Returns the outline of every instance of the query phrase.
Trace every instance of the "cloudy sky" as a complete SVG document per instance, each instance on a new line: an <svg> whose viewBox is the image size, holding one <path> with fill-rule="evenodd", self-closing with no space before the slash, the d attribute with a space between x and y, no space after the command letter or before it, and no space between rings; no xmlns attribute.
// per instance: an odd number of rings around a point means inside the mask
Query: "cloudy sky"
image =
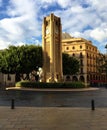
<svg viewBox="0 0 107 130"><path fill-rule="evenodd" d="M0 49L6 48L10 44L14 45L33 44L37 44L35 45L41 44L42 38L41 33L43 16L44 17L52 13L53 13L58 16L61 17L62 27L63 32L67 32L72 35L70 36L77 37L81 37L92 41L94 45L98 47L99 50L103 53L105 53L105 48L104 48L107 43L107 0L0 0Z"/></svg>

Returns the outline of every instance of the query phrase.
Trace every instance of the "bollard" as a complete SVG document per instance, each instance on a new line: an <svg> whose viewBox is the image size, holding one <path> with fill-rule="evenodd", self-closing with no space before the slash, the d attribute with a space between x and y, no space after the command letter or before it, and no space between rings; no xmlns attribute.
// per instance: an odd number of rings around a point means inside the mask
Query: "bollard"
<svg viewBox="0 0 107 130"><path fill-rule="evenodd" d="M14 109L15 108L14 99L12 99L11 102L11 109Z"/></svg>
<svg viewBox="0 0 107 130"><path fill-rule="evenodd" d="M95 110L95 104L94 100L91 100L91 109L94 110Z"/></svg>

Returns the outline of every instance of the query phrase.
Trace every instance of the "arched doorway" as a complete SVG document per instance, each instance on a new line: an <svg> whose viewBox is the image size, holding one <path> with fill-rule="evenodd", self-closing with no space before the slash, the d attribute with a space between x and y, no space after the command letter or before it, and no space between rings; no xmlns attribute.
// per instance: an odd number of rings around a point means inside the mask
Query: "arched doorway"
<svg viewBox="0 0 107 130"><path fill-rule="evenodd" d="M78 78L75 76L73 76L72 79L72 81L78 81Z"/></svg>
<svg viewBox="0 0 107 130"><path fill-rule="evenodd" d="M66 81L71 81L71 79L69 75L66 76Z"/></svg>
<svg viewBox="0 0 107 130"><path fill-rule="evenodd" d="M85 81L84 76L80 76L79 80L83 82Z"/></svg>

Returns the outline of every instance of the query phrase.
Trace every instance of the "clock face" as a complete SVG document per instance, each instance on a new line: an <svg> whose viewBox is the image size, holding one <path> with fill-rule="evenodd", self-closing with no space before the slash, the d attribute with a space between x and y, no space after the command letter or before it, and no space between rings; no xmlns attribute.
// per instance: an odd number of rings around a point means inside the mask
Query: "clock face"
<svg viewBox="0 0 107 130"><path fill-rule="evenodd" d="M49 34L49 30L50 29L46 28L46 34Z"/></svg>

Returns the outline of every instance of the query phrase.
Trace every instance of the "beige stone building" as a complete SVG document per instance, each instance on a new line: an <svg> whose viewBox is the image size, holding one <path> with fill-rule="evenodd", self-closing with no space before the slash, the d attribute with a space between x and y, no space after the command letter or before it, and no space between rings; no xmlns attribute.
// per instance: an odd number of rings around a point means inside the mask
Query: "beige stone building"
<svg viewBox="0 0 107 130"><path fill-rule="evenodd" d="M72 37L68 34L67 33L63 33L62 36L62 52L69 54L71 56L75 57L79 60L80 64L80 70L78 74L79 75L67 76L66 75L65 79L67 78L68 80L68 77L71 81L78 80L76 81L81 81L85 82L86 85L90 84L91 82L95 82L99 80L102 81L100 80L105 80L105 73L100 73L98 70L99 62L98 64L97 60L99 56L102 56L98 54L100 53L99 52L96 46L93 45L92 42L87 40L83 38L76 38ZM100 62L101 65L103 63L101 62Z"/></svg>

